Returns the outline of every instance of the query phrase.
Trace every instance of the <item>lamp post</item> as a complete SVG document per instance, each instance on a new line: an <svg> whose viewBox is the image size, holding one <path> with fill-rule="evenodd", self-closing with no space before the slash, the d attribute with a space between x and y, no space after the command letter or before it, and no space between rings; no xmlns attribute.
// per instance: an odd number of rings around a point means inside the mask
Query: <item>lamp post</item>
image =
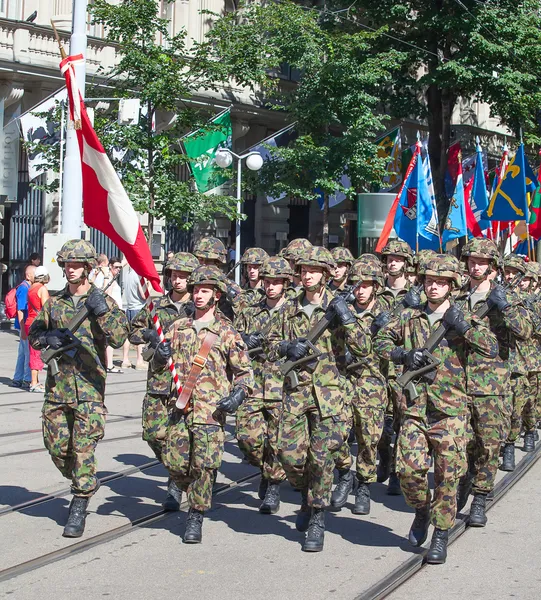
<svg viewBox="0 0 541 600"><path fill-rule="evenodd" d="M237 204L237 213L240 215L242 208L241 190L242 180L242 161L246 158L246 166L253 171L257 171L263 166L263 157L257 152L249 152L243 155L239 155L228 149L220 149L215 156L215 160L217 165L222 168L227 168L233 163L233 158L237 158L237 188L236 192ZM238 264L235 270L235 282L240 285L240 269L241 239L241 223L240 218L237 218L236 223L235 250L235 260Z"/></svg>

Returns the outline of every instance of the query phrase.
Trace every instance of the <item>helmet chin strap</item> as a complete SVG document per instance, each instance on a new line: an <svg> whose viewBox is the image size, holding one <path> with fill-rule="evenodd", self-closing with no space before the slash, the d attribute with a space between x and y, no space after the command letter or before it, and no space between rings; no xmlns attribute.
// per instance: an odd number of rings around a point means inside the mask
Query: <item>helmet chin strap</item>
<svg viewBox="0 0 541 600"><path fill-rule="evenodd" d="M88 267L85 263L84 267L83 272L80 277L74 280L70 280L67 275L64 267L63 271L65 276L68 281L68 283L74 285L78 285L82 283L86 280L87 280L89 275Z"/></svg>
<svg viewBox="0 0 541 600"><path fill-rule="evenodd" d="M321 280L316 284L309 286L303 284L305 291L314 292L318 292L322 290L325 286L327 278L325 272L322 276Z"/></svg>
<svg viewBox="0 0 541 600"><path fill-rule="evenodd" d="M217 303L216 298L216 294L214 290L212 296L206 304L198 309L199 310L205 311L211 308Z"/></svg>

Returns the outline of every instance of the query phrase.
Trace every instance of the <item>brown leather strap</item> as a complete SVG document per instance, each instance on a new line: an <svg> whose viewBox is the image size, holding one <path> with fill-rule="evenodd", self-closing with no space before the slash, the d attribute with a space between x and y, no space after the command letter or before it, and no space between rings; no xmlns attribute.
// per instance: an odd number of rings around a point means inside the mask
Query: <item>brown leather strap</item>
<svg viewBox="0 0 541 600"><path fill-rule="evenodd" d="M200 374L206 364L208 355L219 335L208 330L199 351L194 358L192 362L192 366L176 402L176 407L181 410L185 409L190 399Z"/></svg>

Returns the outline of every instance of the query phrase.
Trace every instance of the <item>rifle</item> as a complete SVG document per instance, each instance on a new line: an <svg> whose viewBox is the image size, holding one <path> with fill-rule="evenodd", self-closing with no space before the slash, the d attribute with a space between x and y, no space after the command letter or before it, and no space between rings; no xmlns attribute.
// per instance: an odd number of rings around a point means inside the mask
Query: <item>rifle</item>
<svg viewBox="0 0 541 600"><path fill-rule="evenodd" d="M69 342L65 345L57 349L48 347L42 351L41 356L43 362L49 366L49 372L53 378L59 373L58 362L57 357L64 353L71 358L74 358L81 343L79 339L74 334L77 330L89 316L89 311L85 304L79 310L69 322L66 328L68 330L66 334L69 338ZM105 292L119 276L119 272L107 285L102 291Z"/></svg>

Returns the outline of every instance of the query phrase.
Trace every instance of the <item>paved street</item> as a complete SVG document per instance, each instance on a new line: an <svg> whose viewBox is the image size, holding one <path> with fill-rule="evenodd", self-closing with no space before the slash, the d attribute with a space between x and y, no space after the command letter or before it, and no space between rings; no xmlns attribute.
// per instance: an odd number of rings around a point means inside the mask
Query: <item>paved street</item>
<svg viewBox="0 0 541 600"><path fill-rule="evenodd" d="M185 511L169 515L148 525L133 528L128 534L1 583L0 598L28 600L71 597L76 592L89 599L104 596L134 600L173 594L205 600L219 597L260 599L279 598L352 600L413 554L405 538L413 515L401 497L387 497L381 484L373 485L372 514L367 517L352 516L349 505L338 514L328 514L325 552L318 554L301 553L302 536L293 527L300 496L287 485L283 485L283 503L277 516L259 515L256 476L215 496L214 507L205 520L202 546L184 546L180 539L184 527ZM392 597L398 599L419 595L442 598L457 597L496 598L512 596L524 599L539 597L538 555L534 546L541 535L541 519L535 510L541 462L489 514L490 528L467 532L450 550L446 566L426 568ZM0 332L0 510L68 487L43 449L40 431L41 396L6 387L12 375L18 342L15 335ZM154 461L150 450L140 438L140 406L144 391L145 373L132 370L120 375L109 375L106 399L109 415L105 438L98 447L99 475L103 477ZM165 493L166 476L162 466L154 466L104 483L90 504L84 540L157 511ZM1 570L77 543L61 537L70 495L64 495L26 510L0 514ZM242 462L237 446L229 440L217 487L255 474L254 469ZM475 585L471 594L468 579Z"/></svg>

